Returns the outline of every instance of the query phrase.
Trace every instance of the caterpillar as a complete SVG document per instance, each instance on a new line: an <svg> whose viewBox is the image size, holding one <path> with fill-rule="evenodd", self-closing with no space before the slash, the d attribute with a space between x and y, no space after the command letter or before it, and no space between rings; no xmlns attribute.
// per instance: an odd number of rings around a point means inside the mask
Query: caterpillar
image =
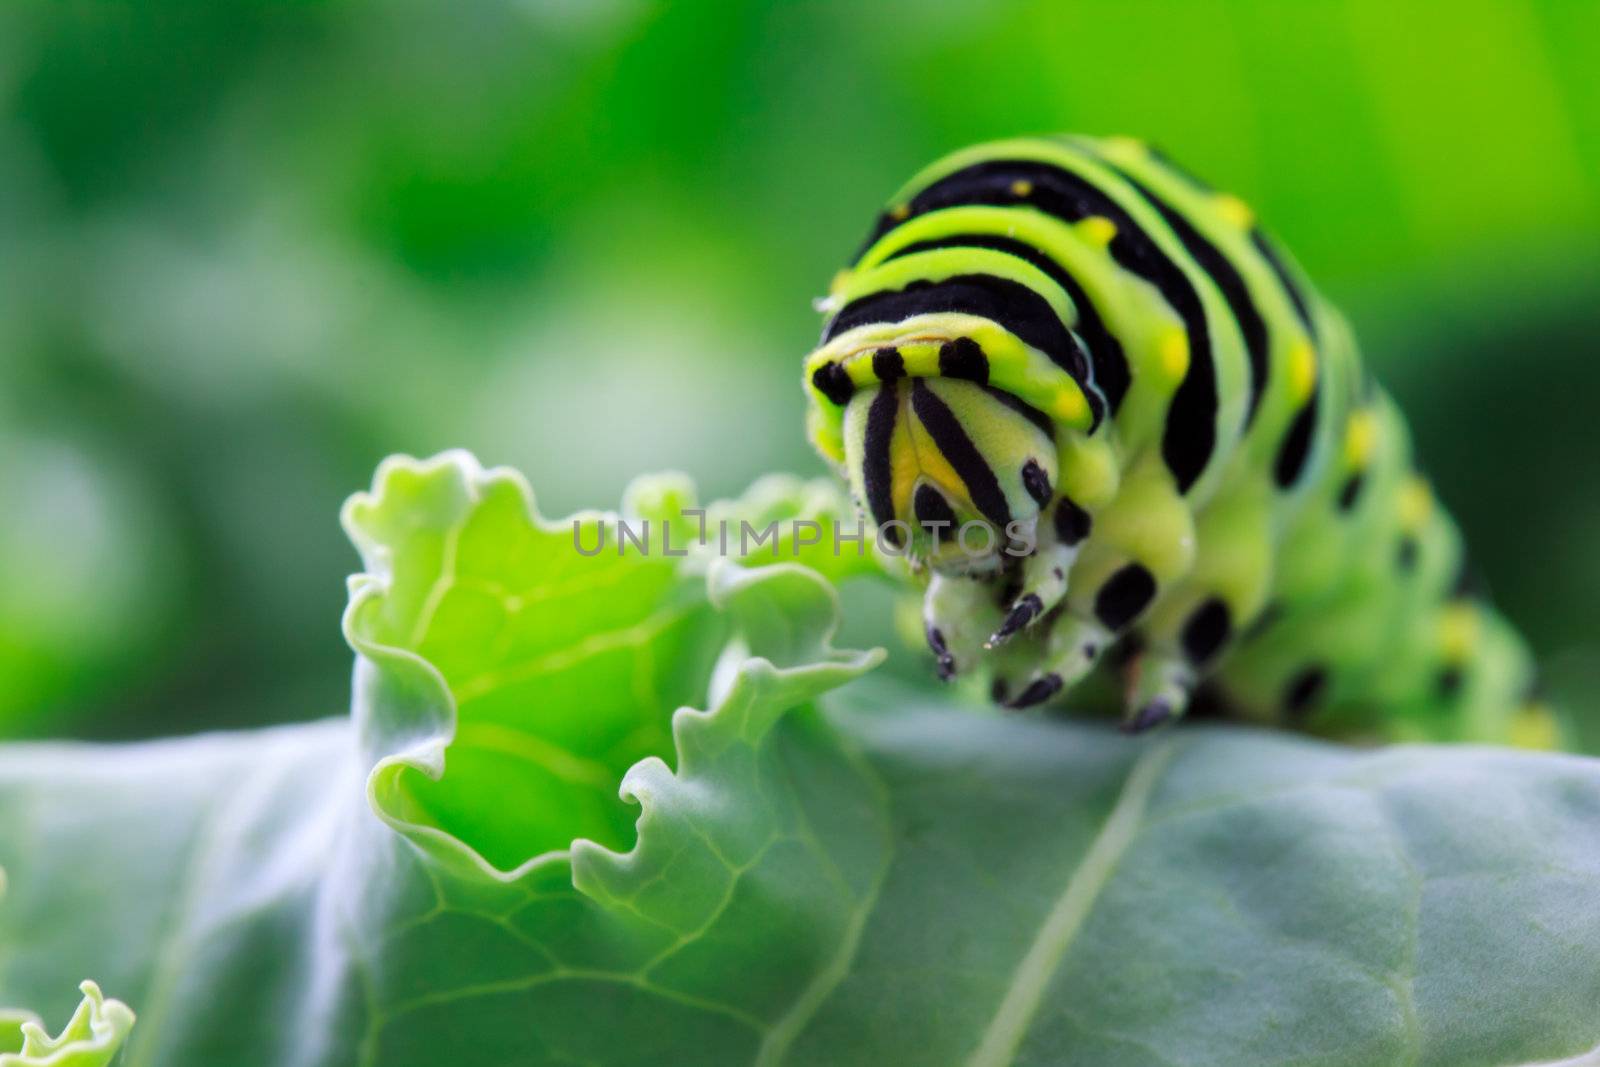
<svg viewBox="0 0 1600 1067"><path fill-rule="evenodd" d="M1394 402L1363 369L1352 332L1236 197L1211 188L1136 139L1064 137L1004 140L963 149L927 167L891 199L854 261L831 282L821 343L804 362L810 439L842 473L865 517L925 587L922 622L941 677L988 677L994 701L1015 709L1061 700L1102 664L1121 667L1124 729L1138 733L1182 716L1200 690L1243 717L1353 735L1546 739L1553 721L1531 696L1531 659L1514 629L1474 594L1459 534L1415 464L1406 426Z"/></svg>

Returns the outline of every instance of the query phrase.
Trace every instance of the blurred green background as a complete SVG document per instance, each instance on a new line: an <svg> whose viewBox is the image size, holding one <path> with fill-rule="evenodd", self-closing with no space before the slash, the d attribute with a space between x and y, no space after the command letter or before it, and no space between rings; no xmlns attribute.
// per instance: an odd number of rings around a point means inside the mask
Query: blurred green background
<svg viewBox="0 0 1600 1067"><path fill-rule="evenodd" d="M692 472L707 494L731 493L768 469L822 470L804 442L798 366L819 325L811 306L888 194L922 164L966 142L1023 132L1130 133L1152 140L1195 171L1247 198L1355 323L1369 358L1409 408L1427 465L1465 527L1494 594L1562 677L1582 678L1600 645L1600 435L1593 426L1600 359L1600 5L1593 3L1111 3L655 4L617 0L503 5L74 4L9 7L0 16L0 697L0 735L132 736L327 715L344 707L350 657L337 632L345 574L356 566L335 514L383 455L463 446L528 473L547 513L612 504L632 473L670 466Z"/></svg>

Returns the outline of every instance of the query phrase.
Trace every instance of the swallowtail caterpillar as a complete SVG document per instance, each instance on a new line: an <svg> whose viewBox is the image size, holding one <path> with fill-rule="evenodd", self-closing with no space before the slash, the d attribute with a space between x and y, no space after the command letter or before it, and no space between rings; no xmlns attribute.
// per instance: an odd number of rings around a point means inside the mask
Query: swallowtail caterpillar
<svg viewBox="0 0 1600 1067"><path fill-rule="evenodd" d="M1509 737L1535 744L1554 727L1529 696L1533 670L1520 638L1469 590L1459 534L1413 463L1405 422L1393 402L1364 372L1349 328L1260 229L1246 204L1197 181L1136 140L1071 138L1005 140L959 151L923 170L891 200L854 263L832 282L822 342L804 364L813 444L845 473L859 506L926 584L924 625L942 677L976 671L991 678L994 699L1013 708L1060 700L1102 662L1117 664L1126 694L1125 728L1138 732L1180 716L1203 685L1236 713L1328 731L1435 737Z"/></svg>

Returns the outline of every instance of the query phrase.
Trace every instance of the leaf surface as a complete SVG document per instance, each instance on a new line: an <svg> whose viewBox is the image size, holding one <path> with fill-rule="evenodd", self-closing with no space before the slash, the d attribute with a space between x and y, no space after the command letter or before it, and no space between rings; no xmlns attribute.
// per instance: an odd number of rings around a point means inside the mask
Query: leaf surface
<svg viewBox="0 0 1600 1067"><path fill-rule="evenodd" d="M1094 724L990 715L866 674L879 654L835 651L836 594L814 571L790 563L577 550L609 515L545 522L520 479L458 455L388 464L345 514L367 568L353 580L345 633L358 654L352 720L129 746L14 745L0 750L0 859L11 885L0 905L0 1000L66 1016L73 983L91 973L141 1014L123 1062L130 1066L701 1063L705 1064L1436 1065L1490 1067L1585 1059L1600 1043L1600 765L1575 757L1425 745L1364 752L1285 735L1190 724L1153 739L1130 739ZM630 521L678 519L695 503L686 482L639 482L621 510ZM752 502L712 505L712 514L813 514L835 503L776 500L788 490L773 482Z"/></svg>

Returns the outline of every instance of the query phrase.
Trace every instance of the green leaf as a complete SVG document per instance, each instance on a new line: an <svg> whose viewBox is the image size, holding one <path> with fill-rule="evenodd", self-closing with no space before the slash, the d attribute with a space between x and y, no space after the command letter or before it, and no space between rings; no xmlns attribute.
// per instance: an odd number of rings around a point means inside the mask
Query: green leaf
<svg viewBox="0 0 1600 1067"><path fill-rule="evenodd" d="M79 986L84 998L61 1032L54 1039L45 1032L37 1017L27 1012L0 1010L0 1067L103 1067L111 1062L123 1044L134 1021L133 1013L119 1001L106 999L93 981L84 981Z"/></svg>
<svg viewBox="0 0 1600 1067"><path fill-rule="evenodd" d="M0 749L0 856L13 885L0 910L0 999L62 1011L63 974L97 973L141 1012L127 1067L632 1063L737 1064L1430 1065L1505 1067L1583 1056L1600 1045L1600 765L1580 758L1458 747L1403 747L1363 752L1291 736L1194 724L1142 741L1091 724L990 715L864 674L879 657L830 647L838 604L830 584L796 564L577 550L571 524L539 519L521 479L457 455L390 462L345 514L367 569L353 580L344 630L358 654L353 721L131 746L18 745ZM677 478L636 483L621 511L629 521L681 519L694 494ZM799 501L709 505L710 514L807 511ZM584 546L606 515L578 517Z"/></svg>

